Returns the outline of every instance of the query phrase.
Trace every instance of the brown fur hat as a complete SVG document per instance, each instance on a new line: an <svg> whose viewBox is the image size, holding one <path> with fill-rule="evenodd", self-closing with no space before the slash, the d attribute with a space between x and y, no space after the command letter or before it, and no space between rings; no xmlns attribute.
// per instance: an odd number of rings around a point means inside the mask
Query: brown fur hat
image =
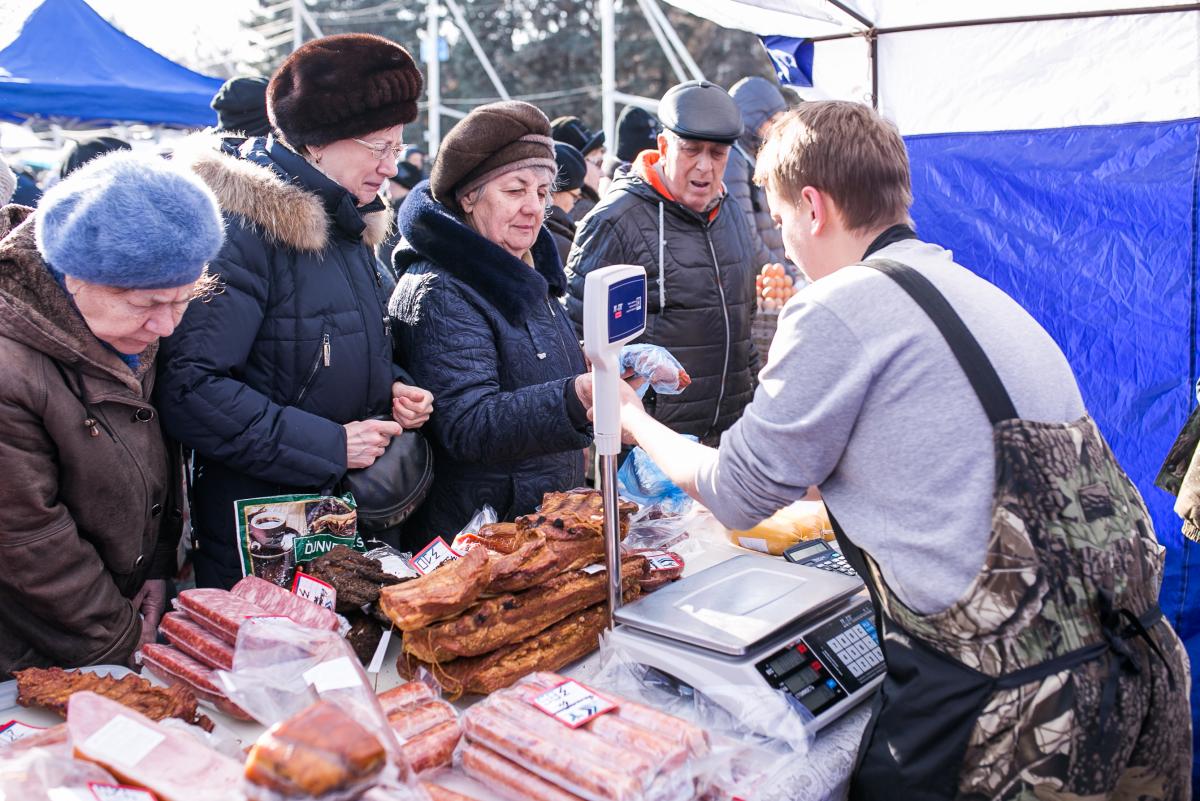
<svg viewBox="0 0 1200 801"><path fill-rule="evenodd" d="M271 124L292 149L324 145L337 140L359 137L372 132L413 121L417 116L417 101L423 88L423 78L412 57L407 50L385 38L371 34L355 33L329 36L308 42L292 53L272 76L267 89L267 110Z"/></svg>
<svg viewBox="0 0 1200 801"><path fill-rule="evenodd" d="M490 180L511 171L533 166L544 166L553 174L557 169L549 121L543 112L531 104L519 101L503 101L477 107L453 127L442 142L433 167L430 181L432 194L439 203L455 211L460 211L459 199Z"/></svg>

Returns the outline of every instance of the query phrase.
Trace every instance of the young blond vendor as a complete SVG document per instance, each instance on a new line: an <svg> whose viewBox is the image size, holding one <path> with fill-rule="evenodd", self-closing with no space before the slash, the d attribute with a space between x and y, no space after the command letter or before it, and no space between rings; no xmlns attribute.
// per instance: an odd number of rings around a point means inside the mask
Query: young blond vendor
<svg viewBox="0 0 1200 801"><path fill-rule="evenodd" d="M896 129L864 105L811 101L778 120L758 157L755 181L763 186L789 256L813 282L786 305L753 401L715 451L679 437L643 412L634 393L623 389L622 419L627 439L636 440L672 478L731 528L746 529L818 486L829 508L841 547L873 592L888 669L851 785L851 799L1188 799L1190 766L1189 673L1182 645L1157 606L1163 556L1142 501L1088 415L1066 358L1042 327L1005 293L955 262L950 251L917 239L909 219L911 192L906 148Z"/></svg>

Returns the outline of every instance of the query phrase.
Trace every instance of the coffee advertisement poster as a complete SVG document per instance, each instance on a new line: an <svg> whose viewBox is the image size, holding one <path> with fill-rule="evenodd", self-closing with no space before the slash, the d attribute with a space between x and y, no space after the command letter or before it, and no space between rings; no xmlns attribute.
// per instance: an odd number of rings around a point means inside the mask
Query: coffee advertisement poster
<svg viewBox="0 0 1200 801"><path fill-rule="evenodd" d="M297 567L312 561L337 545L344 545L359 551L365 551L365 542L358 532L356 507L352 494L336 496L310 494L252 498L234 501L237 526L239 553L243 575L253 575L291 590Z"/></svg>

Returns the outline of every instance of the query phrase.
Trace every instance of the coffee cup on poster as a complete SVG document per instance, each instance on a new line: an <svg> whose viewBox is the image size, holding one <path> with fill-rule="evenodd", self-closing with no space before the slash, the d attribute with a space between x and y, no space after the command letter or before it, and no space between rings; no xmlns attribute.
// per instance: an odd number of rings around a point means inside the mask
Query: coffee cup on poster
<svg viewBox="0 0 1200 801"><path fill-rule="evenodd" d="M278 543L283 533L284 517L274 512L264 511L256 514L250 521L250 532L252 537L262 543Z"/></svg>

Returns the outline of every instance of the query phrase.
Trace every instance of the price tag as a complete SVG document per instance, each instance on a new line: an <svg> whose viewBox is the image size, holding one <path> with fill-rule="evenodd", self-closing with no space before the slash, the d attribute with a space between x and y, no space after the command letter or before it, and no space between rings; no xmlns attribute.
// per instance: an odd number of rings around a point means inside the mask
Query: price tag
<svg viewBox="0 0 1200 801"><path fill-rule="evenodd" d="M143 789L127 786L89 782L88 787L95 801L155 801L154 795Z"/></svg>
<svg viewBox="0 0 1200 801"><path fill-rule="evenodd" d="M296 595L333 611L336 604L336 589L325 581L297 570L293 581L292 592Z"/></svg>
<svg viewBox="0 0 1200 801"><path fill-rule="evenodd" d="M606 565L602 563L598 563L581 568L581 572L589 575L593 575L602 572L606 571Z"/></svg>
<svg viewBox="0 0 1200 801"><path fill-rule="evenodd" d="M438 537L412 558L412 567L422 575L426 575L446 562L458 559L460 555L454 552L442 537Z"/></svg>
<svg viewBox="0 0 1200 801"><path fill-rule="evenodd" d="M598 716L616 709L617 705L576 681L568 680L563 683L535 697L532 702L534 706L568 726L572 728L578 728Z"/></svg>
<svg viewBox="0 0 1200 801"><path fill-rule="evenodd" d="M0 744L9 744L20 740L37 733L44 731L44 727L33 726L16 720L11 720L0 725Z"/></svg>
<svg viewBox="0 0 1200 801"><path fill-rule="evenodd" d="M674 570L680 568L681 564L677 558L668 552L662 551L646 551L639 554L646 558L652 571Z"/></svg>
<svg viewBox="0 0 1200 801"><path fill-rule="evenodd" d="M304 680L316 690L318 694L340 689L358 686L361 682L361 678L348 657L343 656L316 666L302 673Z"/></svg>
<svg viewBox="0 0 1200 801"><path fill-rule="evenodd" d="M120 765L136 765L165 740L164 735L127 717L119 716L111 720L85 740L83 744L85 750L105 761L110 761Z"/></svg>

